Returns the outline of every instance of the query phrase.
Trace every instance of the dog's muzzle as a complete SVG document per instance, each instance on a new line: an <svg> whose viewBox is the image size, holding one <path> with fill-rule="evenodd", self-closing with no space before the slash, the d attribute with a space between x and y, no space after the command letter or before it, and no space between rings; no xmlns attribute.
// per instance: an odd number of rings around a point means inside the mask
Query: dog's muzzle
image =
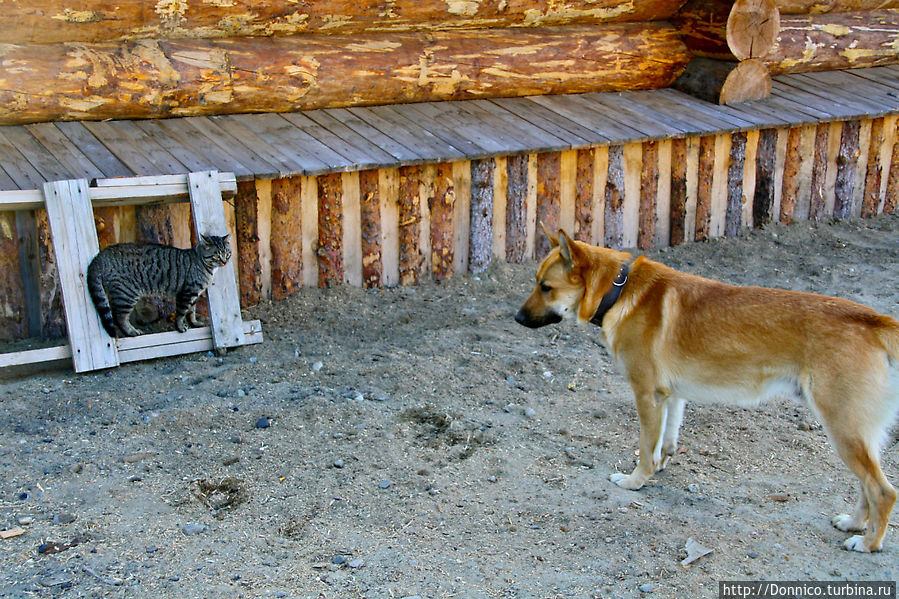
<svg viewBox="0 0 899 599"><path fill-rule="evenodd" d="M521 308L517 313L515 317L516 322L524 326L531 328L538 328L546 325L558 323L562 321L562 317L559 315L551 312L544 314L539 317L535 317Z"/></svg>

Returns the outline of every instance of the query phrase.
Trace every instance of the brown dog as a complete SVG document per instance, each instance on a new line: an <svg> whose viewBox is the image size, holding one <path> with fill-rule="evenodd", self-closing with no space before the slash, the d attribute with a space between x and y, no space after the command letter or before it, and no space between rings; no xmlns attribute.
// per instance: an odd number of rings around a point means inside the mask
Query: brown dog
<svg viewBox="0 0 899 599"><path fill-rule="evenodd" d="M561 231L558 238L548 234L554 247L537 270L537 285L514 319L532 329L573 317L602 327L603 342L625 371L635 396L640 426L639 463L630 475L615 473L609 478L621 487L637 490L674 455L686 400L721 401L737 405L753 405L778 394L800 398L817 414L840 457L860 480L861 492L853 514L838 514L831 522L842 531L868 531L845 540L846 549L864 552L880 550L897 494L880 469L879 456L888 428L899 409L899 321L851 301L812 294L756 287L739 287L683 273L646 258L576 242Z"/></svg>

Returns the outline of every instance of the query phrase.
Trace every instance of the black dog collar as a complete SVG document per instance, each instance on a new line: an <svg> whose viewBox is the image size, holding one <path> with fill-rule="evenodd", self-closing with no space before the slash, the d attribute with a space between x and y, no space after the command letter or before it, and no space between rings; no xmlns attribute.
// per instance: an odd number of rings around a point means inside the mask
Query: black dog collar
<svg viewBox="0 0 899 599"><path fill-rule="evenodd" d="M617 301L628 278L630 264L624 263L621 268L609 291L603 297L594 315L590 320L591 323L601 327L604 316L612 307Z"/></svg>

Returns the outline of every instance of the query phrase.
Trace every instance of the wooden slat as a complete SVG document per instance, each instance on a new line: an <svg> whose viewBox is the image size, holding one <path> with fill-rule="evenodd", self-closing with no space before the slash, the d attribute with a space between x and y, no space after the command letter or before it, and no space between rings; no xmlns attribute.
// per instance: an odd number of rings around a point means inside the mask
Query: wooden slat
<svg viewBox="0 0 899 599"><path fill-rule="evenodd" d="M449 163L444 162L436 165L433 201L430 206L430 228L431 268L433 279L440 280L453 276L454 268L454 214L455 192L453 173L453 166Z"/></svg>
<svg viewBox="0 0 899 599"><path fill-rule="evenodd" d="M560 153L555 152L537 154L537 195L536 214L538 223L542 223L550 233L557 233L560 226L560 170L561 164ZM535 250L535 257L540 261L548 254L552 247L548 239L543 235L537 235Z"/></svg>
<svg viewBox="0 0 899 599"><path fill-rule="evenodd" d="M351 168L372 168L385 164L389 160L386 154L367 147L360 148L336 135L304 113L288 113L277 116L293 125L295 129L285 129L281 132L288 138L289 147L304 151L308 150L315 158L326 164L329 170L347 170ZM309 169L308 174L320 173Z"/></svg>
<svg viewBox="0 0 899 599"><path fill-rule="evenodd" d="M729 151L727 171L725 224L723 234L729 237L737 236L741 228L743 212L743 187L747 137L745 132L737 132L732 135Z"/></svg>
<svg viewBox="0 0 899 599"><path fill-rule="evenodd" d="M455 197L453 220L454 273L459 274L469 273L468 254L470 227L471 177L471 164L467 161L452 162L452 172Z"/></svg>
<svg viewBox="0 0 899 599"><path fill-rule="evenodd" d="M216 270L207 292L215 348L240 346L246 342L241 318L238 287L233 268L226 266ZM199 235L226 235L229 230L225 218L218 173L214 171L207 171L188 174L188 183L195 229ZM233 254L232 261L236 259L237 254Z"/></svg>
<svg viewBox="0 0 899 599"><path fill-rule="evenodd" d="M419 282L421 271L420 234L420 218L421 166L415 165L402 167L398 171L398 195L397 199L398 219L399 256L398 261L399 281L401 285L413 285Z"/></svg>
<svg viewBox="0 0 899 599"><path fill-rule="evenodd" d="M186 135L198 138L196 142L204 146L213 145L223 153L231 156L235 160L246 166L255 178L274 178L280 176L281 170L272 164L207 117L186 117L179 120L184 126Z"/></svg>
<svg viewBox="0 0 899 599"><path fill-rule="evenodd" d="M693 241L695 237L697 228L697 208L699 201L699 179L701 146L699 137L691 137L687 139L686 152L686 196L684 214L684 227L685 241Z"/></svg>
<svg viewBox="0 0 899 599"><path fill-rule="evenodd" d="M331 110L319 110L304 111L303 115L315 122L332 136L335 144L339 141L347 145L338 147L327 140L320 139L325 143L343 155L349 155L342 151L340 147L347 147L359 152L370 162L380 166L393 165L396 161L396 157L377 144L370 140L363 134L354 130L335 117ZM360 168L365 164L361 161L353 167ZM289 121L290 115L284 115Z"/></svg>
<svg viewBox="0 0 899 599"><path fill-rule="evenodd" d="M342 247L343 233L342 183L340 173L332 173L316 177L318 188L318 237L316 247L319 271L318 282L318 287L329 287L337 285L343 282L343 251Z"/></svg>
<svg viewBox="0 0 899 599"><path fill-rule="evenodd" d="M543 106L534 102L529 98L512 98L492 99L491 102L511 112L560 138L569 140L572 145L588 145L592 143L600 143L608 140L591 129L586 128Z"/></svg>
<svg viewBox="0 0 899 599"><path fill-rule="evenodd" d="M241 145L246 147L276 170L277 176L284 177L297 175L306 173L304 167L295 160L279 150L278 145L272 143L273 140L262 137L234 115L201 117L225 132L233 139L238 140ZM315 161L316 166L324 166L321 162Z"/></svg>
<svg viewBox="0 0 899 599"><path fill-rule="evenodd" d="M682 135L684 131L664 115L660 115L650 106L639 101L638 97L633 97L626 93L586 93L583 97L607 109L608 114L615 115L615 118L644 134L646 138L654 140Z"/></svg>
<svg viewBox="0 0 899 599"><path fill-rule="evenodd" d="M420 159L419 155L391 136L389 131L384 132L373 126L346 109L325 109L319 112L327 115L344 126L356 135L361 137L395 158L394 160L403 163L411 163Z"/></svg>
<svg viewBox="0 0 899 599"><path fill-rule="evenodd" d="M670 221L671 199L671 184L672 152L673 140L659 141L658 156L658 169L657 194L655 218L655 232L654 247L666 247L670 245Z"/></svg>
<svg viewBox="0 0 899 599"><path fill-rule="evenodd" d="M349 111L383 132L390 132L390 135L420 155L422 161L444 161L460 159L465 157L465 153L437 137L429 130L420 124L410 120L403 115L401 110L391 106L365 108L350 108Z"/></svg>
<svg viewBox="0 0 899 599"><path fill-rule="evenodd" d="M641 133L632 128L624 126L610 118L605 114L596 111L594 106L578 96L535 96L529 99L534 102L565 117L586 128L592 129L610 141L629 140L638 139L642 137Z"/></svg>
<svg viewBox="0 0 899 599"><path fill-rule="evenodd" d="M234 172L237 177L251 178L254 172L231 153L225 151L214 143L209 143L203 134L197 135L197 130L184 119L161 119L149 121L137 121L138 126L171 154L193 171L212 169Z"/></svg>
<svg viewBox="0 0 899 599"><path fill-rule="evenodd" d="M469 244L468 248L470 273L478 273L486 269L490 264L493 254L493 233L494 225L492 204L494 200L494 160L490 158L471 161L471 195Z"/></svg>
<svg viewBox="0 0 899 599"><path fill-rule="evenodd" d="M81 372L117 366L119 362L114 341L104 331L87 289L86 276L88 266L99 250L87 180L82 179L45 183L43 188L63 296L67 330L72 352L75 371Z"/></svg>
<svg viewBox="0 0 899 599"><path fill-rule="evenodd" d="M26 317L28 336L37 338L41 333L41 316L40 283L41 268L40 261L40 251L36 218L34 211L17 211L15 215L15 225L18 249L19 269L22 278L24 307Z"/></svg>
<svg viewBox="0 0 899 599"><path fill-rule="evenodd" d="M67 169L74 177L90 179L105 176L103 172L92 162L87 158L81 150L52 123L39 123L25 126L29 133Z"/></svg>
<svg viewBox="0 0 899 599"><path fill-rule="evenodd" d="M687 139L674 139L672 143L672 149L670 183L670 191L671 197L669 222L670 220L670 245L679 245L686 240L685 226L687 193Z"/></svg>
<svg viewBox="0 0 899 599"><path fill-rule="evenodd" d="M637 246L642 250L648 250L652 248L655 242L656 214L656 205L658 193L658 187L660 175L658 161L658 141L647 141L642 144L642 166L640 182L640 192Z"/></svg>
<svg viewBox="0 0 899 599"><path fill-rule="evenodd" d="M319 278L318 257L316 252L319 234L318 227L318 186L316 177L301 177L301 243L303 283L306 286L317 286Z"/></svg>
<svg viewBox="0 0 899 599"><path fill-rule="evenodd" d="M359 173L343 173L342 178L343 237L342 242L344 270L344 282L357 287L362 286L362 254L361 231L361 203Z"/></svg>
<svg viewBox="0 0 899 599"><path fill-rule="evenodd" d="M624 245L623 220L625 193L625 183L623 145L613 145L608 148L608 174L604 191L604 246L620 250Z"/></svg>
<svg viewBox="0 0 899 599"><path fill-rule="evenodd" d="M3 133L6 137L16 148L38 171L45 181L49 181L75 178L77 173L71 171L37 141L23 125L14 127L5 127Z"/></svg>
<svg viewBox="0 0 899 599"><path fill-rule="evenodd" d="M86 129L97 139L123 164L133 173L141 175L156 175L174 172L170 169L161 168L149 158L135 148L134 140L127 136L125 132L114 126L112 122L91 122L87 121L82 123Z"/></svg>
<svg viewBox="0 0 899 599"><path fill-rule="evenodd" d="M522 263L526 258L527 221L528 167L528 154L520 154L507 157L506 218L506 246L505 251L506 259L513 263Z"/></svg>
<svg viewBox="0 0 899 599"><path fill-rule="evenodd" d="M117 177L134 175L133 171L120 160L80 122L54 122L54 126L95 165L99 168L105 177Z"/></svg>
<svg viewBox="0 0 899 599"><path fill-rule="evenodd" d="M211 327L189 328L185 333L173 332L155 333L117 339L116 343L120 363L125 363L191 353L208 351L214 349L212 331ZM0 354L0 368L20 366L31 364L71 359L72 355L71 345L65 345L33 350ZM243 322L245 344L255 344L264 341L260 320Z"/></svg>
<svg viewBox="0 0 899 599"><path fill-rule="evenodd" d="M575 239L593 244L594 240L592 224L596 216L594 187L595 181L596 149L581 149L576 152L576 162L574 204L574 210L575 224L572 233Z"/></svg>
<svg viewBox="0 0 899 599"><path fill-rule="evenodd" d="M537 155L532 153L527 156L528 161L526 170L527 178L526 211L525 209L526 219L525 257L531 259L535 257L535 246L537 234L537 205L538 187L537 166L538 162Z"/></svg>
<svg viewBox="0 0 899 599"><path fill-rule="evenodd" d="M508 152L518 152L524 150L535 152L546 152L570 149L571 143L567 139L556 136L550 131L537 128L529 121L495 103L485 100L471 100L460 103L465 109L476 115L480 116L485 124L490 124L518 142L521 146L509 148Z"/></svg>
<svg viewBox="0 0 899 599"><path fill-rule="evenodd" d="M296 125L275 114L247 114L243 115L234 115L230 118L236 120L254 133L258 138L271 146L272 150L281 156L284 164L294 165L293 174L312 175L345 168L349 161L315 139Z"/></svg>
<svg viewBox="0 0 899 599"><path fill-rule="evenodd" d="M303 283L303 273L302 178L297 176L274 179L271 186L271 229L270 240L271 262L271 298L276 301L293 295Z"/></svg>
<svg viewBox="0 0 899 599"><path fill-rule="evenodd" d="M434 198L436 183L437 169L435 164L427 164L421 166L419 189L419 205L420 209L419 218L419 234L420 268L423 277L429 277L432 270L431 231L431 215L430 208Z"/></svg>
<svg viewBox="0 0 899 599"><path fill-rule="evenodd" d="M494 161L494 170L492 208L493 237L492 250L494 258L501 261L506 261L506 237L508 173L506 157L496 157Z"/></svg>
<svg viewBox="0 0 899 599"><path fill-rule="evenodd" d="M361 225L362 276L364 288L380 287L382 275L381 246L381 224L379 190L379 170L363 170L359 174Z"/></svg>
<svg viewBox="0 0 899 599"><path fill-rule="evenodd" d="M577 168L577 152L569 150L560 153L560 173L559 178L560 182L559 199L560 204L559 213L559 224L568 234L574 236L576 232L575 221L575 203Z"/></svg>
<svg viewBox="0 0 899 599"><path fill-rule="evenodd" d="M381 233L381 253L382 271L381 278L383 286L390 287L398 285L400 280L399 271L399 211L398 207L399 191L399 169L381 169L379 173L379 187L378 192Z"/></svg>
<svg viewBox="0 0 899 599"><path fill-rule="evenodd" d="M403 115L416 119L431 135L463 153L470 158L479 158L505 149L508 144L507 140L498 138L495 132L481 121L462 109L460 103L453 102L409 104L403 107Z"/></svg>
<svg viewBox="0 0 899 599"><path fill-rule="evenodd" d="M42 176L3 134L3 129L0 129L0 162L4 170L21 190L35 190L40 189L44 181ZM38 192L33 192L38 204L42 203L42 195ZM10 209L27 209L22 206ZM8 198L14 194L14 190L12 194L6 194Z"/></svg>

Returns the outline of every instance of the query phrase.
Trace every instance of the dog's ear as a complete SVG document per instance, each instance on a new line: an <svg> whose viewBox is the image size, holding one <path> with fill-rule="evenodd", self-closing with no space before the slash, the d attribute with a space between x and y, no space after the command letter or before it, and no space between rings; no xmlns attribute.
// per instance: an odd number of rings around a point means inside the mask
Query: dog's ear
<svg viewBox="0 0 899 599"><path fill-rule="evenodd" d="M572 241L564 230L559 229L558 243L560 251L560 256L566 271L570 273L576 265L577 261L576 249Z"/></svg>
<svg viewBox="0 0 899 599"><path fill-rule="evenodd" d="M546 236L550 242L552 247L555 247L559 245L559 238L550 232L542 221L539 222L540 226Z"/></svg>

